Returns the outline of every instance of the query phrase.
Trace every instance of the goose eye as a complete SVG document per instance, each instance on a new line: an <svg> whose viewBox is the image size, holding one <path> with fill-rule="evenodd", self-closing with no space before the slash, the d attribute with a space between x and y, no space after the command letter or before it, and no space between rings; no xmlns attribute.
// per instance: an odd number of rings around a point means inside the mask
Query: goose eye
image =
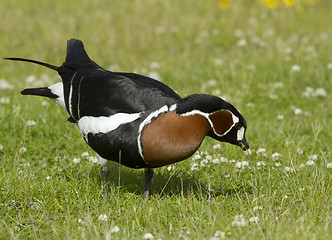
<svg viewBox="0 0 332 240"><path fill-rule="evenodd" d="M234 127L237 131L238 130L241 128L241 124L239 122L235 124Z"/></svg>

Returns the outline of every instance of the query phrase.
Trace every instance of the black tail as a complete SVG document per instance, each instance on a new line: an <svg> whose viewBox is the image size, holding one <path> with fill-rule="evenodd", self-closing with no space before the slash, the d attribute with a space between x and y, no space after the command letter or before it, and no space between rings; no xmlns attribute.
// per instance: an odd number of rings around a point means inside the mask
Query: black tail
<svg viewBox="0 0 332 240"><path fill-rule="evenodd" d="M53 70L58 71L59 66L56 66L46 63L34 60L22 58L9 57L11 58L3 58L7 60L20 61L29 62L44 66L45 67L49 68Z"/></svg>
<svg viewBox="0 0 332 240"><path fill-rule="evenodd" d="M66 62L92 62L85 50L82 41L81 41L77 39L71 39L67 41L67 49Z"/></svg>
<svg viewBox="0 0 332 240"><path fill-rule="evenodd" d="M21 92L22 95L33 95L47 97L52 98L56 98L60 97L52 93L50 89L47 87L42 87L40 88L31 88L25 89L22 91Z"/></svg>

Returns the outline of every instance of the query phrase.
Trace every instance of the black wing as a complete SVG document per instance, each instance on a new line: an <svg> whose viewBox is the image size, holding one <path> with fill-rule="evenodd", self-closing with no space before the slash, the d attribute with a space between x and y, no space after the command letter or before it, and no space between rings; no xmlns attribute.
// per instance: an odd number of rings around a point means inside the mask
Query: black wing
<svg viewBox="0 0 332 240"><path fill-rule="evenodd" d="M164 105L172 105L182 98L166 85L156 80L140 75L132 73L119 73L108 71L102 68L90 59L84 49L83 43L80 40L72 39L68 41L66 61L59 67L58 72L62 78L64 89L64 96L67 110L74 119L77 120L84 116L109 116L115 113L120 112L131 113L157 109Z"/></svg>

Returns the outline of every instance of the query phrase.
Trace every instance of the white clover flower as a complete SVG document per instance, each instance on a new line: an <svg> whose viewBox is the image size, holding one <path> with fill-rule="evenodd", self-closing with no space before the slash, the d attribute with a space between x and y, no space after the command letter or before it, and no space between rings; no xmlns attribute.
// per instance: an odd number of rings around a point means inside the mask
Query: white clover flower
<svg viewBox="0 0 332 240"><path fill-rule="evenodd" d="M265 166L265 163L263 161L259 161L258 163L257 161L257 167L260 168Z"/></svg>
<svg viewBox="0 0 332 240"><path fill-rule="evenodd" d="M19 164L19 166L26 167L30 167L31 166L30 163L22 163L24 164Z"/></svg>
<svg viewBox="0 0 332 240"><path fill-rule="evenodd" d="M246 105L248 106L246 107L254 107L256 105L254 103L250 102L249 101Z"/></svg>
<svg viewBox="0 0 332 240"><path fill-rule="evenodd" d="M287 139L285 142L285 145L288 146L289 146L295 142L292 140Z"/></svg>
<svg viewBox="0 0 332 240"><path fill-rule="evenodd" d="M272 154L272 160L277 161L281 160L282 155L276 152Z"/></svg>
<svg viewBox="0 0 332 240"><path fill-rule="evenodd" d="M81 157L88 157L89 156L89 152L83 152L81 155Z"/></svg>
<svg viewBox="0 0 332 240"><path fill-rule="evenodd" d="M200 163L200 166L203 167L204 167L209 163L207 159L203 159Z"/></svg>
<svg viewBox="0 0 332 240"><path fill-rule="evenodd" d="M235 167L238 168L244 168L248 166L249 166L249 162L245 161L240 161L242 162L236 162Z"/></svg>
<svg viewBox="0 0 332 240"><path fill-rule="evenodd" d="M145 239L153 239L154 238L152 234L150 233L145 233L143 237Z"/></svg>
<svg viewBox="0 0 332 240"><path fill-rule="evenodd" d="M298 154L302 155L303 154L303 150L299 148L296 150Z"/></svg>
<svg viewBox="0 0 332 240"><path fill-rule="evenodd" d="M286 47L284 51L285 54L289 54L293 52L293 49L290 47Z"/></svg>
<svg viewBox="0 0 332 240"><path fill-rule="evenodd" d="M211 155L208 155L204 158L208 161L211 161L213 159Z"/></svg>
<svg viewBox="0 0 332 240"><path fill-rule="evenodd" d="M1 97L0 99L0 103L3 104L9 104L10 102L10 98L8 97Z"/></svg>
<svg viewBox="0 0 332 240"><path fill-rule="evenodd" d="M226 178L229 178L231 176L229 175L225 175Z"/></svg>
<svg viewBox="0 0 332 240"><path fill-rule="evenodd" d="M153 69L158 69L163 65L161 63L157 62L151 62L150 64L150 68Z"/></svg>
<svg viewBox="0 0 332 240"><path fill-rule="evenodd" d="M276 162L275 165L276 167L280 167L281 165L281 163L280 162Z"/></svg>
<svg viewBox="0 0 332 240"><path fill-rule="evenodd" d="M82 219L78 219L77 222L81 224L84 224L84 221Z"/></svg>
<svg viewBox="0 0 332 240"><path fill-rule="evenodd" d="M8 83L8 81L4 79L0 79L0 89L13 89L14 87L12 84Z"/></svg>
<svg viewBox="0 0 332 240"><path fill-rule="evenodd" d="M327 65L327 69L331 70L332 68L332 63L328 63Z"/></svg>
<svg viewBox="0 0 332 240"><path fill-rule="evenodd" d="M91 163L98 163L98 158L95 156L89 156L88 159Z"/></svg>
<svg viewBox="0 0 332 240"><path fill-rule="evenodd" d="M246 69L249 70L255 70L256 68L254 64L250 64L246 66Z"/></svg>
<svg viewBox="0 0 332 240"><path fill-rule="evenodd" d="M192 158L194 160L196 160L201 159L201 155L199 153L195 153Z"/></svg>
<svg viewBox="0 0 332 240"><path fill-rule="evenodd" d="M202 156L208 155L208 152L206 151L201 151L200 154Z"/></svg>
<svg viewBox="0 0 332 240"><path fill-rule="evenodd" d="M215 79L211 79L209 80L205 83L209 86L216 86L217 82Z"/></svg>
<svg viewBox="0 0 332 240"><path fill-rule="evenodd" d="M229 160L230 163L235 163L237 161L234 159Z"/></svg>
<svg viewBox="0 0 332 240"><path fill-rule="evenodd" d="M303 114L303 113L302 109L298 108L294 108L294 113L295 115L299 115Z"/></svg>
<svg viewBox="0 0 332 240"><path fill-rule="evenodd" d="M314 96L326 97L327 95L327 93L325 89L323 88L317 88L314 93Z"/></svg>
<svg viewBox="0 0 332 240"><path fill-rule="evenodd" d="M214 64L218 66L219 66L223 64L223 60L219 58L215 58L217 59L214 59Z"/></svg>
<svg viewBox="0 0 332 240"><path fill-rule="evenodd" d="M213 149L220 149L221 147L221 145L219 144L215 144L214 146L213 144Z"/></svg>
<svg viewBox="0 0 332 240"><path fill-rule="evenodd" d="M171 165L166 168L168 171L171 171L175 169L175 166L173 165Z"/></svg>
<svg viewBox="0 0 332 240"><path fill-rule="evenodd" d="M301 169L305 167L305 164L300 164L299 167Z"/></svg>
<svg viewBox="0 0 332 240"><path fill-rule="evenodd" d="M236 30L235 30L234 34L236 37L240 37L244 36L244 32L242 30L238 29Z"/></svg>
<svg viewBox="0 0 332 240"><path fill-rule="evenodd" d="M247 45L247 40L244 38L242 38L238 40L236 44L238 47L242 47Z"/></svg>
<svg viewBox="0 0 332 240"><path fill-rule="evenodd" d="M108 219L107 215L106 214L103 214L99 215L98 219L101 221L107 221Z"/></svg>
<svg viewBox="0 0 332 240"><path fill-rule="evenodd" d="M310 160L317 160L318 158L318 154L311 154L313 155L309 155L308 158Z"/></svg>
<svg viewBox="0 0 332 240"><path fill-rule="evenodd" d="M26 152L27 150L27 148L23 147L22 146L19 150L19 153L22 154Z"/></svg>
<svg viewBox="0 0 332 240"><path fill-rule="evenodd" d="M216 231L216 234L215 232L214 237L221 239L224 239L226 235L225 232L221 231Z"/></svg>
<svg viewBox="0 0 332 240"><path fill-rule="evenodd" d="M327 163L327 168L332 168L332 161L331 163Z"/></svg>
<svg viewBox="0 0 332 240"><path fill-rule="evenodd" d="M37 77L35 75L31 75L29 76L24 80L28 83L30 83L36 81Z"/></svg>
<svg viewBox="0 0 332 240"><path fill-rule="evenodd" d="M284 115L278 115L277 118L279 120L283 120L284 119Z"/></svg>
<svg viewBox="0 0 332 240"><path fill-rule="evenodd" d="M80 163L81 159L79 158L75 158L74 157L73 162L76 164Z"/></svg>
<svg viewBox="0 0 332 240"><path fill-rule="evenodd" d="M259 218L256 216L252 217L249 219L250 224L251 223L254 223L258 224L259 222Z"/></svg>
<svg viewBox="0 0 332 240"><path fill-rule="evenodd" d="M197 171L198 169L198 165L199 167L198 163L194 163L192 164L191 165L191 170L193 171Z"/></svg>
<svg viewBox="0 0 332 240"><path fill-rule="evenodd" d="M234 217L234 221L232 222L232 226L241 227L243 227L247 225L247 223L242 214L241 215L237 215Z"/></svg>
<svg viewBox="0 0 332 240"><path fill-rule="evenodd" d="M42 101L42 106L46 107L49 106L49 102L47 101Z"/></svg>
<svg viewBox="0 0 332 240"><path fill-rule="evenodd" d="M46 180L50 180L51 178L52 177L48 176L47 175Z"/></svg>
<svg viewBox="0 0 332 240"><path fill-rule="evenodd" d="M301 70L301 66L299 65L293 65L291 68L291 72L300 72Z"/></svg>
<svg viewBox="0 0 332 240"><path fill-rule="evenodd" d="M312 97L314 94L314 89L311 87L306 87L305 91L301 94L304 95L306 97Z"/></svg>
<svg viewBox="0 0 332 240"><path fill-rule="evenodd" d="M3 150L4 148L4 147L1 143L0 145L0 150Z"/></svg>
<svg viewBox="0 0 332 240"><path fill-rule="evenodd" d="M261 206L255 206L253 209L254 211L261 210L264 208Z"/></svg>
<svg viewBox="0 0 332 240"><path fill-rule="evenodd" d="M36 124L37 123L33 120L29 120L25 123L29 126L35 126Z"/></svg>
<svg viewBox="0 0 332 240"><path fill-rule="evenodd" d="M216 164L220 164L220 160L216 158L216 159L211 160L212 163L218 165Z"/></svg>
<svg viewBox="0 0 332 240"><path fill-rule="evenodd" d="M262 156L266 156L266 149L264 148L258 148L256 152L256 154Z"/></svg>
<svg viewBox="0 0 332 240"><path fill-rule="evenodd" d="M220 160L220 162L224 162L222 163L228 162L228 159L225 157L221 157Z"/></svg>
<svg viewBox="0 0 332 240"><path fill-rule="evenodd" d="M113 233L116 233L120 231L120 228L118 226L114 226L110 231Z"/></svg>
<svg viewBox="0 0 332 240"><path fill-rule="evenodd" d="M312 160L308 160L310 161L307 161L306 165L310 166L315 165L315 162Z"/></svg>
<svg viewBox="0 0 332 240"><path fill-rule="evenodd" d="M274 100L278 99L278 95L274 94L270 94L269 97L270 99Z"/></svg>
<svg viewBox="0 0 332 240"><path fill-rule="evenodd" d="M208 240L220 240L220 238L216 237L212 237Z"/></svg>
<svg viewBox="0 0 332 240"><path fill-rule="evenodd" d="M248 156L248 155L252 155L252 151L249 149L248 149L244 151L244 154Z"/></svg>
<svg viewBox="0 0 332 240"><path fill-rule="evenodd" d="M290 167L285 167L285 171L288 172L294 172L294 168Z"/></svg>

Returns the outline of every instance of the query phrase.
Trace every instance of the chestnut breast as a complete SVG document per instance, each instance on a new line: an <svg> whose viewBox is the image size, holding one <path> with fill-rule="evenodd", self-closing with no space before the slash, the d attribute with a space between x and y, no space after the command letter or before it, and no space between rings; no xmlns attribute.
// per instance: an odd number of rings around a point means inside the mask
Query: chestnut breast
<svg viewBox="0 0 332 240"><path fill-rule="evenodd" d="M163 114L145 128L142 134L141 142L143 155L147 163L152 167L159 167L174 163L185 159L191 156L200 146L204 138L211 130L210 125L206 118L200 115L180 116L174 111L170 111L170 112Z"/></svg>

